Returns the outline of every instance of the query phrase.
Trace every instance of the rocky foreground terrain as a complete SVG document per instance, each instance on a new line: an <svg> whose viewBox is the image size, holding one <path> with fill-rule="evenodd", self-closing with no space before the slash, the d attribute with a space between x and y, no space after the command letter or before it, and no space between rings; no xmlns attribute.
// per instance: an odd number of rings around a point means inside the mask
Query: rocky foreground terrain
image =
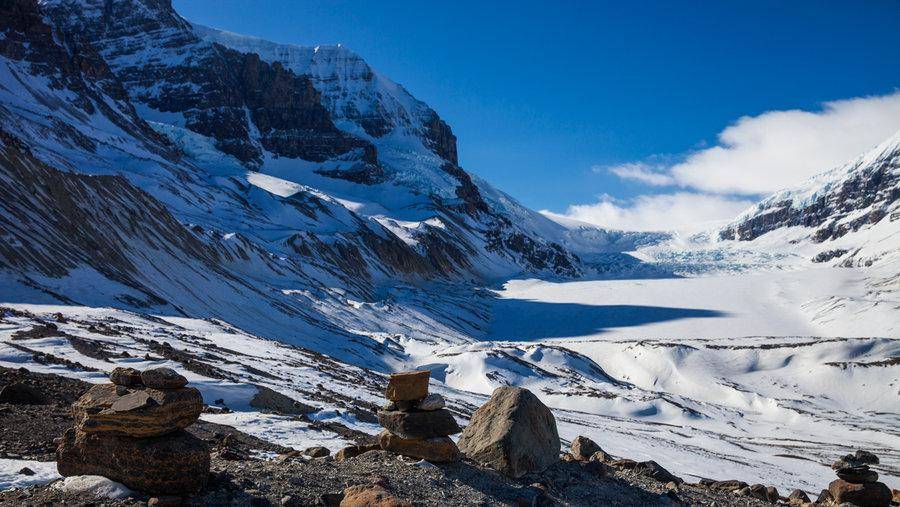
<svg viewBox="0 0 900 507"><path fill-rule="evenodd" d="M184 426L185 437L211 453L205 477L167 476L170 483L204 483L199 491L178 496L132 492L130 497L97 499L96 491L61 486L70 480L0 492L0 505L188 505L729 505L811 504L807 495L799 490L789 494L761 485L748 485L738 480L686 482L652 461L640 462L610 456L589 439L580 436L560 455L557 435L553 460L546 463L545 439L556 431L551 412L525 390L502 388L476 413L460 439L463 455L447 437L438 437L453 449L428 461L416 457L433 438L414 438L423 431L450 432L442 429L423 430L410 425L398 426L391 413L441 413L441 397L420 392L421 402L389 401L379 416L390 427L382 434L381 445L369 436L333 455L325 448L295 450L272 444L229 427L196 420L179 421L191 408L181 395L177 404L164 402L137 407L133 395L163 389L137 386L132 379L112 377L117 384L91 384L50 374L34 373L25 368L0 368L0 452L1 456L45 460L72 461L64 455L67 444L63 433L81 430L107 440L102 451L109 454L106 467L122 466L118 479L131 484L154 484L133 467L138 461L124 457L110 430L124 420L129 427L117 429L143 435L165 431L164 427ZM900 493L875 482L877 474L866 466L878 457L862 451L835 464L840 479L831 484L831 492L850 491L851 505L889 505L891 493L896 504ZM170 455L171 462L156 463L156 473L193 467ZM406 442L401 454L382 449L387 434ZM171 390L186 389L177 375L164 380ZM815 501L815 505L836 505L827 489ZM505 440L517 445L495 447L485 454L486 441L501 442ZM89 405L119 403L118 408L95 411ZM161 456L147 454L147 466ZM193 407L207 411L218 409L197 404ZM153 438L174 439L175 433ZM868 494L851 496L864 488Z"/></svg>

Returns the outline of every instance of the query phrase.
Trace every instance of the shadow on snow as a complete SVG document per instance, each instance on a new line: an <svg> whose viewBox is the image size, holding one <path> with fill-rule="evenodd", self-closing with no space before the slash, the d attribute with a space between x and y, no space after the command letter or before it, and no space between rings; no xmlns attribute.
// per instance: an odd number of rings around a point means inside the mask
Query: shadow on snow
<svg viewBox="0 0 900 507"><path fill-rule="evenodd" d="M589 305L573 303L557 303L520 299L496 298L492 303L492 319L487 337L491 340L537 340L550 338L573 337L597 334L611 328L640 326L660 322L693 318L715 318L728 316L728 313L716 310L634 305Z"/></svg>

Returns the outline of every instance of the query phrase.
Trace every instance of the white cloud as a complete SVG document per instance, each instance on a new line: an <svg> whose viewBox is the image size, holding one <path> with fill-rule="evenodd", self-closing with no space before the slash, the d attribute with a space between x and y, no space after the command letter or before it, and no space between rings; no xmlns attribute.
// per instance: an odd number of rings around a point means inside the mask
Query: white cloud
<svg viewBox="0 0 900 507"><path fill-rule="evenodd" d="M607 195L601 196L596 204L570 205L564 214L560 215L545 211L541 212L552 219L558 217L573 219L612 229L643 231L676 230L685 233L692 233L710 229L723 225L752 205L753 201L714 195L686 192L680 192L671 194L643 195L629 201L619 201Z"/></svg>
<svg viewBox="0 0 900 507"><path fill-rule="evenodd" d="M546 216L575 219L609 228L632 230L678 230L684 232L695 232L726 223L753 204L752 199L801 183L810 177L846 163L900 131L900 90L884 96L862 97L823 103L819 111L790 110L766 112L757 116L744 116L718 134L717 145L680 155L681 161L673 164L669 156L654 155L643 161L611 166L594 166L594 172L607 171L623 179L638 181L651 186L676 185L691 191L653 195L643 195L626 202L604 195L594 204L571 205L562 216L545 211Z"/></svg>
<svg viewBox="0 0 900 507"><path fill-rule="evenodd" d="M675 183L675 179L670 175L660 171L666 168L657 165L653 165L643 162L634 162L608 167L598 166L594 166L593 171L598 172L607 171L623 179L629 179L638 181L648 185L659 186L671 185Z"/></svg>
<svg viewBox="0 0 900 507"><path fill-rule="evenodd" d="M671 167L671 175L679 185L713 193L753 195L773 192L802 182L812 176L847 162L888 138L900 129L900 91L884 96L854 98L824 103L821 111L812 112L799 110L773 111L752 117L742 117L718 135L719 145L689 154L684 161Z"/></svg>

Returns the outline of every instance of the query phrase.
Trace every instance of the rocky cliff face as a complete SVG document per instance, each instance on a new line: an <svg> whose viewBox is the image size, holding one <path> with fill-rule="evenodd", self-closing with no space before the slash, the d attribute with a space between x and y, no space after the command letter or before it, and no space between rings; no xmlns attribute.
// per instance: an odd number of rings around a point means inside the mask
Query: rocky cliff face
<svg viewBox="0 0 900 507"><path fill-rule="evenodd" d="M720 238L725 239L751 241L769 232L785 227L802 227L810 229L810 239L818 243L839 238L877 223L897 210L900 199L900 132L871 151L846 165L822 174L797 187L777 193L763 201L720 231Z"/></svg>
<svg viewBox="0 0 900 507"><path fill-rule="evenodd" d="M458 166L455 135L431 108L342 48L306 48L278 45L194 26L177 15L166 0L17 0L0 4L0 192L0 271L7 297L27 293L55 301L224 319L262 335L305 344L374 367L382 367L401 351L355 329L382 326L386 314L357 302L375 301L403 284L463 284L521 273L577 276L582 268L577 257L554 241L564 230L477 179ZM399 329L421 318L447 326L448 333L472 324L454 317L455 305L473 305L469 300L448 298L448 310L436 312L430 299L416 294L416 307L397 305L385 328Z"/></svg>

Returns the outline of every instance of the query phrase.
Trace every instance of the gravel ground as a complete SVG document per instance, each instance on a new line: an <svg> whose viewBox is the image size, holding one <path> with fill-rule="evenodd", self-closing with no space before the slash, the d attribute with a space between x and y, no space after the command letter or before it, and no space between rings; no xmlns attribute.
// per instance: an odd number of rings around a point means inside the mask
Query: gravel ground
<svg viewBox="0 0 900 507"><path fill-rule="evenodd" d="M203 492L184 500L187 505L337 505L346 486L378 483L398 497L419 505L447 506L452 505L610 505L767 505L761 502L694 485L674 486L631 470L604 465L562 460L544 472L513 480L469 462L434 465L404 458L377 449L339 463L331 459L272 458L287 449L245 434L234 428L200 421L189 430L210 443L213 450L209 484ZM49 461L54 459L54 439L72 424L68 405L89 387L88 383L52 375L38 374L22 369L0 368L0 386L15 382L25 383L38 389L47 399L47 403L36 405L0 404L0 451L9 456ZM94 498L60 492L48 485L0 492L0 505L146 505L149 499L145 496L116 501L99 501Z"/></svg>

